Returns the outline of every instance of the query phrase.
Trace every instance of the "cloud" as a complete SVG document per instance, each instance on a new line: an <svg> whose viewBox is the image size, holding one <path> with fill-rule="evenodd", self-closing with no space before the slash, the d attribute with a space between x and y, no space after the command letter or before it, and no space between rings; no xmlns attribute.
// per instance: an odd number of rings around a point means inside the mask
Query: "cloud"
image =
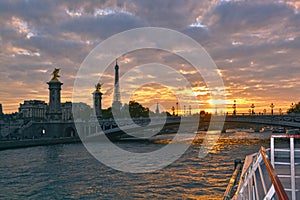
<svg viewBox="0 0 300 200"><path fill-rule="evenodd" d="M84 17L74 18L70 20L65 23L61 24L60 29L61 30L72 32L80 35L84 35L91 38L98 38L103 40L112 35L129 29L136 28L143 26L142 21L135 17L127 14L121 13L111 14L103 16L97 17L90 16Z"/></svg>
<svg viewBox="0 0 300 200"><path fill-rule="evenodd" d="M221 25L228 28L228 30L232 29L232 31L238 31L242 30L242 32L255 29L266 28L266 25L273 25L274 22L279 24L284 21L286 17L292 16L294 13L290 7L285 4L279 3L273 2L275 3L263 3L265 2L258 3L247 1L245 2L228 2L219 4L215 9L212 14L217 18L217 25Z"/></svg>
<svg viewBox="0 0 300 200"><path fill-rule="evenodd" d="M298 92L299 83L300 23L299 4L295 1L287 1L261 0L247 1L239 0L235 1L161 0L150 1L146 0L92 0L88 1L46 0L13 1L3 0L0 4L0 57L1 63L0 97L6 111L8 104L11 111L16 110L19 102L23 99L41 98L47 101L47 87L44 83L50 79L50 74L54 67L60 67L63 81L63 95L65 99L70 98L70 94L77 71L82 61L97 44L114 34L134 28L148 26L155 26L175 29L190 36L204 46L215 61L222 73L228 94L226 98L235 99L244 99L247 103L256 99L262 104L278 95L275 99L283 99L275 104L285 104ZM143 51L120 58L121 74L135 66L149 62L156 61L176 68L181 71L194 87L205 87L205 83L192 73L193 69L189 66L181 65L183 61L163 52L151 52ZM112 87L113 76L113 70L109 69L107 73L111 75L102 78L108 91ZM264 98L255 97L258 95Z"/></svg>

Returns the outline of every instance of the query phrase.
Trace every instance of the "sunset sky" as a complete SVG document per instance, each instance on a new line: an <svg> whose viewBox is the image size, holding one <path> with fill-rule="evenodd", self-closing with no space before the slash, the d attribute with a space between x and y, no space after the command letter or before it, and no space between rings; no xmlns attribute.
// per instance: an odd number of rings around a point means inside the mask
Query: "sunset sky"
<svg viewBox="0 0 300 200"><path fill-rule="evenodd" d="M62 93L62 101L71 101L73 85L78 70L85 57L102 41L115 34L129 29L149 26L169 28L183 33L191 37L203 46L215 62L223 79L226 92L227 111L231 113L233 101L237 101L238 113L247 112L253 102L256 106L256 112L262 112L265 107L269 113L271 103L275 104L275 114L281 107L284 113L291 103L300 101L300 1L254 0L212 0L208 1L190 0L97 0L84 1L74 0L70 1L58 0L0 0L0 7L0 101L6 114L17 111L19 104L25 100L38 99L48 102L48 87L46 82L50 80L52 71L56 67L61 68L60 80L64 83ZM193 78L194 72L192 68L175 56L165 52L149 50L130 53L118 58L120 67L120 75L123 76L125 71L140 65L155 61L173 67L188 78L199 101L199 105L201 109L213 112L214 108L209 98L209 93L202 79ZM177 103L171 89L156 84L145 86L131 95L132 100L144 101L148 107L158 102L168 110ZM113 62L111 65L101 80L104 84L102 89L104 108L110 106L113 86ZM152 78L141 74L136 68L134 78ZM94 89L92 84L86 91L89 96ZM120 82L129 87L130 80ZM173 76L165 75L166 79L174 80ZM184 105L190 104L187 99ZM86 103L91 104L87 99Z"/></svg>

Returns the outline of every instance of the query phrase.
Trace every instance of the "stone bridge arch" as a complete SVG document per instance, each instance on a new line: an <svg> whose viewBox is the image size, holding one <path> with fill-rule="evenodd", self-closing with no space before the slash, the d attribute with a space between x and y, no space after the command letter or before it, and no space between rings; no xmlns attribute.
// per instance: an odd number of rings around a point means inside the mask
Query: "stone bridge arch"
<svg viewBox="0 0 300 200"><path fill-rule="evenodd" d="M76 131L74 127L70 126L66 128L65 127L64 133L64 137L75 137L76 135Z"/></svg>

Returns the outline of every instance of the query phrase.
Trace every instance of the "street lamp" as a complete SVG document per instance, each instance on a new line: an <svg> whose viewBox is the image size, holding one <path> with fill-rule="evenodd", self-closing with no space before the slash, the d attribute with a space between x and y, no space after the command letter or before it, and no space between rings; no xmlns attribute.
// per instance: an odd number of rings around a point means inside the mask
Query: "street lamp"
<svg viewBox="0 0 300 200"><path fill-rule="evenodd" d="M294 103L291 103L291 107L290 105L291 109L290 108L292 114L293 112L294 114Z"/></svg>
<svg viewBox="0 0 300 200"><path fill-rule="evenodd" d="M217 102L214 103L215 109L215 115L218 115L218 106Z"/></svg>
<svg viewBox="0 0 300 200"><path fill-rule="evenodd" d="M272 102L270 106L271 108L271 115L273 115L273 109L275 106Z"/></svg>
<svg viewBox="0 0 300 200"><path fill-rule="evenodd" d="M296 116L295 115L296 110L296 106L293 102L291 105L291 109L290 109L292 117ZM294 119L291 120L294 121Z"/></svg>
<svg viewBox="0 0 300 200"><path fill-rule="evenodd" d="M263 109L263 114L266 115L266 109Z"/></svg>
<svg viewBox="0 0 300 200"><path fill-rule="evenodd" d="M172 110L172 114L174 117L175 113L175 107L173 105L171 109Z"/></svg>
<svg viewBox="0 0 300 200"><path fill-rule="evenodd" d="M236 116L236 100L234 100L234 103L232 107L233 109L233 116Z"/></svg>
<svg viewBox="0 0 300 200"><path fill-rule="evenodd" d="M178 102L176 102L176 107L177 115L178 117Z"/></svg>
<svg viewBox="0 0 300 200"><path fill-rule="evenodd" d="M253 103L251 106L252 111L252 115L256 114L255 113L254 110L255 106Z"/></svg>

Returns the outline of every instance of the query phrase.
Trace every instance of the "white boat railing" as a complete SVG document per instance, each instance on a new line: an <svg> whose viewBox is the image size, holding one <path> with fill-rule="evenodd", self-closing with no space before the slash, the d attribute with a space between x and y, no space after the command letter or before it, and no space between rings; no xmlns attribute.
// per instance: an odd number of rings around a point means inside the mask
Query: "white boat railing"
<svg viewBox="0 0 300 200"><path fill-rule="evenodd" d="M284 200L289 199L293 200L300 199L300 155L295 153L300 153L300 149L295 147L295 140L296 138L300 139L300 135L272 135L270 143L271 149L267 152L263 146L259 153L246 157L241 179L236 193L233 198L234 199L260 200L261 199L280 199ZM275 139L281 139L281 141L275 144ZM289 139L289 143L285 141Z"/></svg>
<svg viewBox="0 0 300 200"><path fill-rule="evenodd" d="M295 139L300 139L300 135L272 135L270 143L271 147L271 163L273 167L277 172L279 177L282 181L285 190L292 200L300 199L300 157L297 153L300 153L300 149L295 147ZM275 146L275 141L280 139L289 139L289 145L287 148L286 146L280 147L280 144ZM297 154L297 158L296 155Z"/></svg>
<svg viewBox="0 0 300 200"><path fill-rule="evenodd" d="M268 161L269 161L267 157L266 150L262 147L259 153L253 158L252 163L245 172L242 177L241 185L239 187L236 194L233 199L258 200L263 199L267 200L268 199L272 199L277 196L278 199L286 200L288 198L274 170L271 165ZM270 170L267 169L270 168Z"/></svg>

